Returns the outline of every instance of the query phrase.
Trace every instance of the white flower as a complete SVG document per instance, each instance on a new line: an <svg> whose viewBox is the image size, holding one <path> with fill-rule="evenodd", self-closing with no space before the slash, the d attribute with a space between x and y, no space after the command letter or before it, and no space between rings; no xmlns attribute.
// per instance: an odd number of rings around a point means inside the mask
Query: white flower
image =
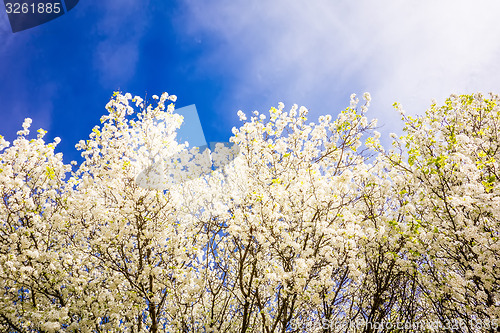
<svg viewBox="0 0 500 333"><path fill-rule="evenodd" d="M30 127L32 123L32 119L30 118L25 118L25 119L22 125L23 129L25 129L25 130L29 128Z"/></svg>
<svg viewBox="0 0 500 333"><path fill-rule="evenodd" d="M247 118L243 111L239 110L237 113L238 117L239 117L240 121L244 121L248 119Z"/></svg>
<svg viewBox="0 0 500 333"><path fill-rule="evenodd" d="M136 107L138 107L142 104L143 100L141 97L137 96L134 97Z"/></svg>
<svg viewBox="0 0 500 333"><path fill-rule="evenodd" d="M359 101L360 100L356 98L356 94L352 93L354 94L351 94L350 99L350 108L353 109L356 107Z"/></svg>
<svg viewBox="0 0 500 333"><path fill-rule="evenodd" d="M369 104L371 100L371 96L370 93L366 92L363 94L363 97Z"/></svg>

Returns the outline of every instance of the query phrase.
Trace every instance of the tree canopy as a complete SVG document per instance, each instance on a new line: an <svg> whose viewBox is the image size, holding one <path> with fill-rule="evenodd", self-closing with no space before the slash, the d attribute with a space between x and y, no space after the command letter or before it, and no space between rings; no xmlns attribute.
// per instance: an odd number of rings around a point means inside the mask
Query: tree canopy
<svg viewBox="0 0 500 333"><path fill-rule="evenodd" d="M364 93L362 106L354 94L348 107L335 118L326 114L310 124L306 108L295 105L287 112L282 102L264 115L256 111L249 118L240 111L241 128L233 128L232 146L219 145L212 151L197 151L175 141L175 132L183 120L174 109L175 96L154 96L154 106L136 96L116 92L106 107L107 112L86 140L76 145L85 160L79 165L64 165L61 153L55 153L59 138L50 143L44 141L45 130L30 140L31 120L27 118L12 145L0 136L0 330L7 332L420 332L497 332L500 309L500 99L498 95L451 95L441 107L433 103L423 116L407 117L399 104L394 105L405 125L402 137L394 135L391 149L382 147L376 121L366 118L371 96Z"/></svg>

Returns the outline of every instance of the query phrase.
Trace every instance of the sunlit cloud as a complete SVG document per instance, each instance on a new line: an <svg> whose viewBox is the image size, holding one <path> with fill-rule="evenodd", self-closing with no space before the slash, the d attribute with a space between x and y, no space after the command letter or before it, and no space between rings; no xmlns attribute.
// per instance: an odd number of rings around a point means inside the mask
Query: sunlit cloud
<svg viewBox="0 0 500 333"><path fill-rule="evenodd" d="M192 0L187 7L182 21L189 22L186 33L212 41L212 47L199 63L217 68L220 74L233 80L230 91L224 92L221 107L225 112L234 112L235 108L259 108L273 106L279 101L302 104L312 109L312 114L336 113L348 105L348 96L353 93L371 92L373 99L370 116L378 118L389 132L396 123L397 113L393 111L392 104L398 100L409 113L422 113L434 98L442 102L446 96L454 92L463 93L475 91L498 91L500 86L500 26L497 22L500 3L495 1L378 1L339 1L317 0L313 2L279 0L270 2L218 0L207 3Z"/></svg>

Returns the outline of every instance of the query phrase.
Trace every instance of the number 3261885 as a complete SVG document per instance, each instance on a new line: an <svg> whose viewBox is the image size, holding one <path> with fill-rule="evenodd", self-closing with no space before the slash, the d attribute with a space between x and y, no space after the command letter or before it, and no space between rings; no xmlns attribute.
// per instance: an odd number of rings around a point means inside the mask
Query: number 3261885
<svg viewBox="0 0 500 333"><path fill-rule="evenodd" d="M39 4L31 3L32 4L24 3L6 3L6 10L7 14L26 14L30 13L34 14L38 13L39 14L57 14L61 12L60 3L52 3L49 2L45 3L37 3Z"/></svg>

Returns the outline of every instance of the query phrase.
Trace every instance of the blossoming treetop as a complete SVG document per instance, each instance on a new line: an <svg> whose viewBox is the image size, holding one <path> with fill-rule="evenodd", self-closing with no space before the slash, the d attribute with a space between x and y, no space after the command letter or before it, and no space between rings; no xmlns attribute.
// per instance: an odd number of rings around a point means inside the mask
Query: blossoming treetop
<svg viewBox="0 0 500 333"><path fill-rule="evenodd" d="M344 325L355 322L397 324L437 320L444 326L458 319L462 332L495 331L500 312L499 171L500 98L495 95L452 95L443 106L432 105L423 117L409 117L396 105L405 124L405 136L393 139L393 149L387 150L380 144L375 122L366 118L371 96L365 93L363 106L353 94L350 106L334 118L326 114L313 123L308 122L307 108L294 106L287 112L281 103L266 115L256 112L249 118L239 111L243 126L233 129L233 147L219 146L213 151L197 152L175 142L175 132L182 120L174 111L175 97L165 93L155 99L156 107L128 94L115 93L99 126L95 127L87 140L76 145L85 160L74 171L54 151L59 141L46 143L41 129L36 139L28 139L31 120L26 120L12 145L0 137L0 288L0 326L4 331L33 332L79 331L90 332L309 332L321 328L325 333L350 330ZM209 172L211 164L236 152L238 156L225 167ZM373 325L365 325L364 332L373 331Z"/></svg>

